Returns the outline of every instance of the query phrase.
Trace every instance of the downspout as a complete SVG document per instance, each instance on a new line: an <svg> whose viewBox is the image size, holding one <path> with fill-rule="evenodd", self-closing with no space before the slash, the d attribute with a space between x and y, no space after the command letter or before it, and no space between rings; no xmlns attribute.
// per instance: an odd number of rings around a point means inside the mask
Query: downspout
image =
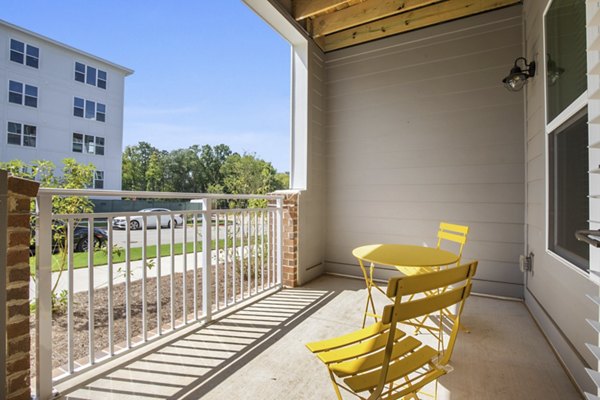
<svg viewBox="0 0 600 400"><path fill-rule="evenodd" d="M523 228L524 232L524 244L523 253L525 256L529 255L528 224L528 147L528 93L529 89L526 87L523 93L523 107L524 115L523 122L524 144L524 224ZM526 57L528 56L527 52L526 27L524 8L522 14L522 41L524 52ZM528 271L524 271L524 280L523 299L525 299L525 291L529 288L527 287L528 279Z"/></svg>

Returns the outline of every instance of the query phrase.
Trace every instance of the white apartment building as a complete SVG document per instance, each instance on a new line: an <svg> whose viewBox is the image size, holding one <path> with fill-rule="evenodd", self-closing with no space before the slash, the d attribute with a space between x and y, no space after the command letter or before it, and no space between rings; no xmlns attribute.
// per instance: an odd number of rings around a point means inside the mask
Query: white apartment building
<svg viewBox="0 0 600 400"><path fill-rule="evenodd" d="M93 188L121 189L121 167L123 132L124 78L134 72L129 69L1 20L0 21L0 161L19 159L25 162L37 160L50 160L61 170L63 158L73 158L82 163L92 163L96 168Z"/></svg>

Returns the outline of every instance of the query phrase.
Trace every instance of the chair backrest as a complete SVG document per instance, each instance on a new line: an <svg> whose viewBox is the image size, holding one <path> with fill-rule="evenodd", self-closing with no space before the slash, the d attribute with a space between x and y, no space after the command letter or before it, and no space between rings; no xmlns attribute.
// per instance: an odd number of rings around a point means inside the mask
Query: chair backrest
<svg viewBox="0 0 600 400"><path fill-rule="evenodd" d="M439 363L443 365L449 362L459 328L460 319L465 299L469 296L471 288L471 282L477 268L477 260L470 263L451 268L419 275L389 278L387 292L388 297L393 298L395 303L383 307L382 323L390 325L390 338L393 334L397 323L432 314L456 304L458 307L451 331L448 345ZM411 295L424 294L422 298L414 299ZM402 302L403 296L410 296L408 301ZM451 289L447 289L450 285L454 285Z"/></svg>
<svg viewBox="0 0 600 400"><path fill-rule="evenodd" d="M437 246L438 249L441 248L444 241L448 241L454 243L458 245L458 249L459 261L465 244L466 244L469 227L467 226L447 223L441 221L437 235L438 239Z"/></svg>

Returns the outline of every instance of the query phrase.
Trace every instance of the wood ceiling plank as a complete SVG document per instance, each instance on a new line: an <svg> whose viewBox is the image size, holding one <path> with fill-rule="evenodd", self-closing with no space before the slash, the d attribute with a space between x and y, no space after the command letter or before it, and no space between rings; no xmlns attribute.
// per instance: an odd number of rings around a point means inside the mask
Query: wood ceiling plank
<svg viewBox="0 0 600 400"><path fill-rule="evenodd" d="M448 1L432 5L419 9L385 18L369 23L328 35L317 39L318 44L327 52L405 32L444 22L519 3L522 0L448 0Z"/></svg>
<svg viewBox="0 0 600 400"><path fill-rule="evenodd" d="M314 16L312 33L313 37L317 37L329 34L380 19L386 17L441 2L447 0L367 0L367 1L330 13Z"/></svg>
<svg viewBox="0 0 600 400"><path fill-rule="evenodd" d="M351 0L294 0L292 8L293 10L293 17L298 21L318 14L324 12L329 11L338 7L344 5Z"/></svg>

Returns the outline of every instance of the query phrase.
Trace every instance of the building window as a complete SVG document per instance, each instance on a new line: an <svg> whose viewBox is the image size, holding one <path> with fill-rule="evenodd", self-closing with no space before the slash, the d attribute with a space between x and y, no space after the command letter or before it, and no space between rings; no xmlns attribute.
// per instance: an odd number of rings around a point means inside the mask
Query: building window
<svg viewBox="0 0 600 400"><path fill-rule="evenodd" d="M38 96L38 88L34 86L29 85L19 82L10 80L9 83L9 102L13 103L27 106L37 108Z"/></svg>
<svg viewBox="0 0 600 400"><path fill-rule="evenodd" d="M75 64L75 80L84 83L85 81L85 72L86 68L85 65L77 62Z"/></svg>
<svg viewBox="0 0 600 400"><path fill-rule="evenodd" d="M36 147L36 127L31 125L24 124L12 122L8 122L7 135L7 143L26 147Z"/></svg>
<svg viewBox="0 0 600 400"><path fill-rule="evenodd" d="M550 123L580 96L584 93L587 88L586 16L585 2L578 0L553 0L545 16L546 34L546 64L547 68L546 85L547 123Z"/></svg>
<svg viewBox="0 0 600 400"><path fill-rule="evenodd" d="M586 15L585 2L576 0L552 0L550 6L544 16L546 67L546 103L549 164L548 245L549 250L583 270L589 270L589 245L576 240L575 231L589 229L589 175L587 98L583 95L587 89Z"/></svg>
<svg viewBox="0 0 600 400"><path fill-rule="evenodd" d="M104 171L95 171L94 178L94 186L93 184L94 189L103 189L104 187Z"/></svg>
<svg viewBox="0 0 600 400"><path fill-rule="evenodd" d="M578 241L575 237L575 231L588 229L589 207L588 190L589 186L588 163L588 147L587 110L585 109L550 134L549 139L550 182L549 220L550 236L549 245L550 249L572 263L586 270L589 269L589 248L586 243Z"/></svg>
<svg viewBox="0 0 600 400"><path fill-rule="evenodd" d="M15 62L29 66L37 69L39 66L39 48L11 38L10 45L10 60Z"/></svg>
<svg viewBox="0 0 600 400"><path fill-rule="evenodd" d="M86 135L79 133L73 133L72 148L73 152L83 153L85 148L85 152L91 154L104 155L105 139L102 137L90 135Z"/></svg>
<svg viewBox="0 0 600 400"><path fill-rule="evenodd" d="M83 135L79 133L73 133L72 147L72 151L75 152L82 153L83 151Z"/></svg>
<svg viewBox="0 0 600 400"><path fill-rule="evenodd" d="M95 154L100 155L104 155L104 138L102 137L96 137L95 144Z"/></svg>
<svg viewBox="0 0 600 400"><path fill-rule="evenodd" d="M75 62L75 69L74 78L76 81L99 87L99 88L106 89L107 83L107 72L84 64L79 62Z"/></svg>
<svg viewBox="0 0 600 400"><path fill-rule="evenodd" d="M89 135L85 135L85 146L86 152L91 154L95 154L95 143L94 136Z"/></svg>
<svg viewBox="0 0 600 400"><path fill-rule="evenodd" d="M94 101L82 99L83 98L74 97L74 104L73 115L79 117L105 122L106 118L106 106L103 104L94 102Z"/></svg>

